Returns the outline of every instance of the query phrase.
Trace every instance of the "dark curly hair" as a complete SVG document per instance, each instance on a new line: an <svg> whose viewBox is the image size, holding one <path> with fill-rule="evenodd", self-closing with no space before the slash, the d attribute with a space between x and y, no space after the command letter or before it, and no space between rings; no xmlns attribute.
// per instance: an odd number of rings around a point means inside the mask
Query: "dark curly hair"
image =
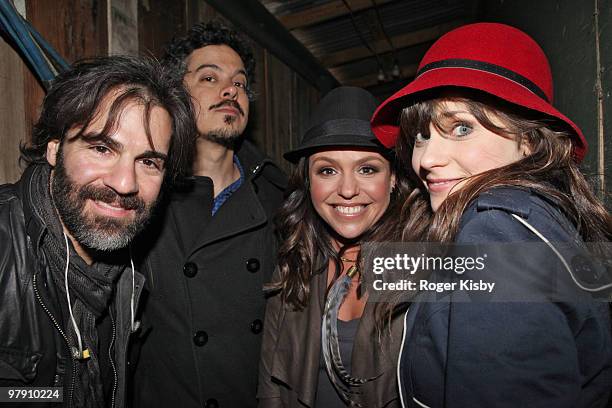
<svg viewBox="0 0 612 408"><path fill-rule="evenodd" d="M135 101L144 105L147 119L153 107L158 106L167 111L172 120L172 136L165 168L165 182L170 183L181 180L189 174L195 140L196 125L190 97L182 83L182 78L173 70L152 59L129 56L111 56L81 60L74 64L71 69L58 75L53 81L50 89L44 99L40 116L34 127L31 144L20 146L21 154L20 161L26 164L46 162L46 149L49 141L58 140L63 143L69 130L79 128L79 132L73 138L85 137L84 132L96 116L106 96L113 92L114 99L109 109L109 115L102 132L107 134L114 129L121 114L127 103ZM150 129L145 125L145 130L152 145Z"/></svg>
<svg viewBox="0 0 612 408"><path fill-rule="evenodd" d="M252 86L255 81L255 61L250 43L238 32L229 28L216 19L205 23L199 23L191 27L185 36L173 39L166 49L162 62L177 70L183 76L186 72L187 68L185 61L190 54L195 50L211 45L225 45L233 49L240 57L244 65L247 76L247 85L246 89L249 100L253 99L254 95L252 91Z"/></svg>

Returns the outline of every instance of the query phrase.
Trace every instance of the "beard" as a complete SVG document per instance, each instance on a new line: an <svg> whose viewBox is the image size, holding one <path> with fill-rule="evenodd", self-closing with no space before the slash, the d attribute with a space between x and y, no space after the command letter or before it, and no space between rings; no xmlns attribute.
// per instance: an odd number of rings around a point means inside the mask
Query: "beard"
<svg viewBox="0 0 612 408"><path fill-rule="evenodd" d="M80 186L67 175L60 146L51 184L52 197L62 222L64 226L74 239L84 247L100 251L112 251L125 248L140 231L146 226L155 207L156 201L147 205L144 200L136 195L124 196L119 194L107 187L99 187L91 185ZM85 209L87 200L98 201L134 211L135 215L133 219L88 214Z"/></svg>
<svg viewBox="0 0 612 408"><path fill-rule="evenodd" d="M215 129L199 135L202 139L204 139L220 145L229 149L234 150L241 139L242 133L237 130L225 129ZM231 118L232 121L236 119L232 116L228 115L225 120L227 124L228 118Z"/></svg>

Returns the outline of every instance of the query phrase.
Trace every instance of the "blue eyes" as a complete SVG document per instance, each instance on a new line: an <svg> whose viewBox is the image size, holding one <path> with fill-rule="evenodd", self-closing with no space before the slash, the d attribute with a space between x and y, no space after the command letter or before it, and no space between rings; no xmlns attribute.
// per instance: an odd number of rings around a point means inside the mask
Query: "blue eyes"
<svg viewBox="0 0 612 408"><path fill-rule="evenodd" d="M452 134L455 136L460 137L469 135L472 131L473 129L469 126L465 124L458 124L453 130Z"/></svg>
<svg viewBox="0 0 612 408"><path fill-rule="evenodd" d="M449 132L445 132L442 136L446 138L455 139L460 139L471 135L474 130L472 126L466 123L458 123L451 128ZM430 134L423 134L422 132L418 132L414 137L415 143L419 144L426 142L431 138Z"/></svg>

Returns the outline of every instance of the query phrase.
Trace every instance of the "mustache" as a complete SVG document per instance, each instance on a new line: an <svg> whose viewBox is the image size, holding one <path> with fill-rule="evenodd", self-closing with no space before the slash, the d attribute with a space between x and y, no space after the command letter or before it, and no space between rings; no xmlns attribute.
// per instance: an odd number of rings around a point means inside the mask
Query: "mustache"
<svg viewBox="0 0 612 408"><path fill-rule="evenodd" d="M244 116L244 112L240 105L236 101L232 100L225 100L210 106L208 110L212 110L220 108L224 106L230 106L234 108L239 112L241 116Z"/></svg>
<svg viewBox="0 0 612 408"><path fill-rule="evenodd" d="M78 194L81 200L89 199L102 202L123 208L129 210L135 210L138 212L144 211L145 207L144 200L135 195L131 195L127 196L118 194L110 188L101 187L97 187L90 185L81 187Z"/></svg>

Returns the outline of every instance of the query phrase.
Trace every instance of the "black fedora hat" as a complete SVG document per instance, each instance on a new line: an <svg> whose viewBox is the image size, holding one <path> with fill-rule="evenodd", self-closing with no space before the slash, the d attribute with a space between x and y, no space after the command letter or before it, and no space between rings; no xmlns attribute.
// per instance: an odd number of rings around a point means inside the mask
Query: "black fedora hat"
<svg viewBox="0 0 612 408"><path fill-rule="evenodd" d="M309 125L303 136L300 144L297 148L285 153L284 158L293 163L297 163L300 158L323 148L336 147L349 147L372 148L385 154L389 152L376 138L370 127L370 119L379 103L372 94L362 88L346 86L335 88L322 98L310 119Z"/></svg>

